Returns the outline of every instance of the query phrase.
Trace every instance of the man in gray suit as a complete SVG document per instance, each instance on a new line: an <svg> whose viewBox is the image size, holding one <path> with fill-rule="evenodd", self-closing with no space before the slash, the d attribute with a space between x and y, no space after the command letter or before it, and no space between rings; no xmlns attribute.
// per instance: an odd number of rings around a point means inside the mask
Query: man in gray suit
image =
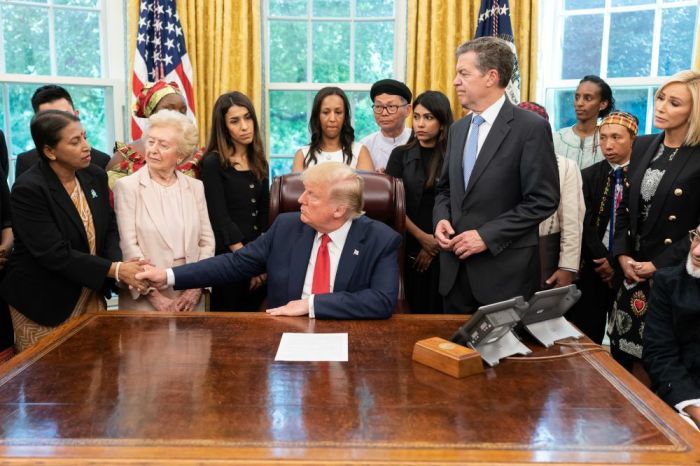
<svg viewBox="0 0 700 466"><path fill-rule="evenodd" d="M556 210L560 199L558 173L549 124L539 116L511 104L505 97L505 90L513 71L514 55L506 41L493 37L483 37L463 43L457 50L457 74L454 82L461 105L472 112L450 128L446 158L441 176L436 188L436 200L433 215L436 238L442 249L440 256L440 292L445 298L445 312L473 313L479 306L522 295L527 299L537 290L539 273L538 242L538 224Z"/></svg>

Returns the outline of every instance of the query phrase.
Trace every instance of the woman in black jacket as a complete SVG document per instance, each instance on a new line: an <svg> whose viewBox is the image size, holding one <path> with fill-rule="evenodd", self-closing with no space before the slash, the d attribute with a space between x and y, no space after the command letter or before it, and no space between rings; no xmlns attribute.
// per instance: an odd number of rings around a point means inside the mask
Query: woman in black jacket
<svg viewBox="0 0 700 466"><path fill-rule="evenodd" d="M435 189L446 152L448 131L453 121L453 117L449 101L445 95L437 91L427 91L416 97L413 103L413 131L406 145L397 147L392 151L386 169L387 174L403 179L406 198L406 224L405 259L404 275L406 298L412 312L421 313L442 313L442 297L438 294L439 274L439 262L435 260L439 250L437 242L433 236L432 213L435 200Z"/></svg>
<svg viewBox="0 0 700 466"><path fill-rule="evenodd" d="M143 268L137 261L121 263L118 232L113 211L110 206L106 175L103 170L90 164L90 147L79 119L74 114L50 109L36 115L31 122L31 134L41 159L14 184L10 199L15 237L15 247L10 259L0 293L10 307L15 336L15 349L19 352L29 347L62 323L78 317L89 310L105 309L105 297L116 279L145 292L145 284L135 281L134 274Z"/></svg>

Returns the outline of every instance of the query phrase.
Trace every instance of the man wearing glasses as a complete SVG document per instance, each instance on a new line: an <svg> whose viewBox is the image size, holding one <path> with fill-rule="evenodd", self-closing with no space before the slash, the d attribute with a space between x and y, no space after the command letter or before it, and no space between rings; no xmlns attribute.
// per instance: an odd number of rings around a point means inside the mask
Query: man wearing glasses
<svg viewBox="0 0 700 466"><path fill-rule="evenodd" d="M700 227L689 231L690 250L685 262L673 267L659 269L654 276L654 284L651 290L644 334L643 361L651 379L653 390L667 403L677 409L682 416L697 428L700 424Z"/></svg>
<svg viewBox="0 0 700 466"><path fill-rule="evenodd" d="M370 96L373 103L372 107L375 120L380 130L367 136L360 141L369 151L375 168L380 172L384 172L390 155L393 149L408 142L412 129L406 127L405 122L411 111L411 104L412 94L410 90L404 83L391 79L384 79L374 83L370 91Z"/></svg>

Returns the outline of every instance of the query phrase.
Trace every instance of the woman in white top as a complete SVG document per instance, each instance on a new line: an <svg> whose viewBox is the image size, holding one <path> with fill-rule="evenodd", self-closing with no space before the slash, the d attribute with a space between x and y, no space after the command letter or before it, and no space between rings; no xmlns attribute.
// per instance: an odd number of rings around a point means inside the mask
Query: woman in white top
<svg viewBox="0 0 700 466"><path fill-rule="evenodd" d="M588 75L581 80L575 92L574 101L574 106L577 122L573 126L564 128L554 134L554 146L556 155L573 160L582 169L602 160L603 156L595 135L598 119L607 116L614 108L615 101L610 86L598 76Z"/></svg>
<svg viewBox="0 0 700 466"><path fill-rule="evenodd" d="M373 171L374 167L369 152L363 145L354 142L354 130L351 124L350 105L346 95L339 87L325 87L316 94L313 104L309 125L311 136L310 144L299 149L295 155L292 170L294 172L300 172L313 165L330 161L343 162L355 169Z"/></svg>
<svg viewBox="0 0 700 466"><path fill-rule="evenodd" d="M187 116L172 110L163 110L149 117L148 129L144 132L146 167L117 181L113 191L121 248L124 258L146 258L156 267L167 268L182 264L196 262L214 255L215 240L209 218L202 182L182 174L175 168L198 149L198 131ZM177 291L170 287L162 290L153 289L143 297L132 290L122 289L119 295L119 308L125 310L191 311L204 311L204 302L201 289Z"/></svg>

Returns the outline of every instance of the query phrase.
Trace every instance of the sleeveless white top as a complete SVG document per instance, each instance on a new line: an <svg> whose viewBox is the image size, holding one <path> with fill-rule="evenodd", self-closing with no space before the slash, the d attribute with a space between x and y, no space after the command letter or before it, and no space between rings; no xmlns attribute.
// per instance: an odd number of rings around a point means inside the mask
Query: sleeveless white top
<svg viewBox="0 0 700 466"><path fill-rule="evenodd" d="M308 166L312 166L318 163L333 162L344 162L344 155L341 149L333 152L319 151L316 154L317 162L311 162ZM357 142L353 142L351 151L353 155L350 165L354 170L357 166L360 152L363 146L363 145ZM305 160L309 151L309 144L300 148Z"/></svg>

